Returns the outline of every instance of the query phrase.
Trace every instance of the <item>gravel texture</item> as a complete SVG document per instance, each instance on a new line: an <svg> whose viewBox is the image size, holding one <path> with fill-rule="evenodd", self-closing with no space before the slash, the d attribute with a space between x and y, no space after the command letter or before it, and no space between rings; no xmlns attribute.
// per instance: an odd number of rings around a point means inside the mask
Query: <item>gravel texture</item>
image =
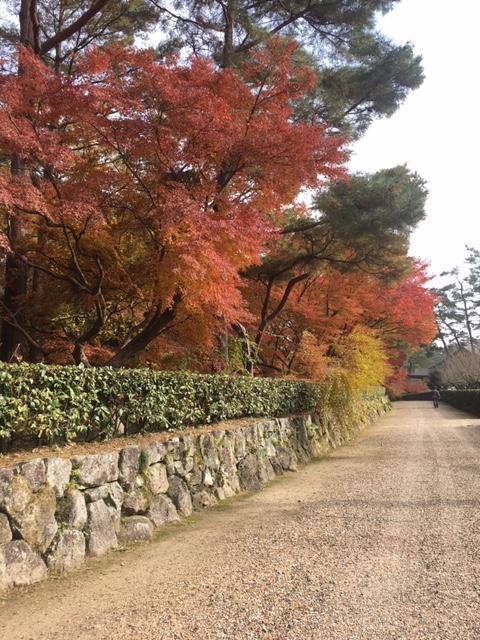
<svg viewBox="0 0 480 640"><path fill-rule="evenodd" d="M150 543L92 562L74 574L8 595L0 606L0 635L6 640L30 639L41 640L126 640L248 640L476 640L480 639L480 421L448 407L435 410L427 403L397 403L393 412L354 443L336 451L333 455L276 481L259 494L243 497L170 527Z"/></svg>

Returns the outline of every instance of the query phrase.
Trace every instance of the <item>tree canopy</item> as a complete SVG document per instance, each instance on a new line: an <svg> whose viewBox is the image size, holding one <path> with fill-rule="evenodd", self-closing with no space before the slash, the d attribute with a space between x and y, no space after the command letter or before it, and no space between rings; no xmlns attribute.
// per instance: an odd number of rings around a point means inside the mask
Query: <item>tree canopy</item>
<svg viewBox="0 0 480 640"><path fill-rule="evenodd" d="M409 44L397 45L386 38L376 29L376 19L379 12L386 13L394 7L398 0L335 0L289 0L285 1L269 0L254 2L242 0L178 0L174 3L155 0L166 32L173 34L162 41L163 50L180 50L213 58L222 66L238 66L249 52L256 49L273 36L296 41L301 45L296 57L313 69L316 79L315 85L297 106L297 116L307 118L314 114L334 129L353 137L361 135L375 118L392 115L410 91L420 86L423 80L421 61Z"/></svg>
<svg viewBox="0 0 480 640"><path fill-rule="evenodd" d="M10 3L11 15L18 14L18 25L4 24L0 36L6 59L0 77L0 251L2 258L0 314L2 318L0 359L120 366L150 365L160 368L319 378L328 370L348 375L352 388L366 388L399 378L408 352L430 341L435 332L432 313L435 296L428 291L424 265L408 256L409 235L424 215L426 188L422 179L403 165L368 174L348 175L346 164L352 139L361 135L375 117L390 115L422 80L421 62L409 45L395 45L377 31L377 13L392 10L395 1L309 0L247 2L243 0L149 1L22 0ZM163 28L159 47L145 46L144 35Z"/></svg>
<svg viewBox="0 0 480 640"><path fill-rule="evenodd" d="M133 52L117 48L89 54L71 75L57 75L23 49L20 55L29 60L22 75L9 77L1 87L0 154L16 153L28 169L28 175L11 175L7 168L1 177L1 203L6 211L27 221L24 238L12 243L12 249L39 277L38 287L22 301L29 318L22 330L39 347L32 334L54 331L54 317L60 312L62 330L56 336L80 346L98 335L109 319L116 318L117 353L111 361L118 365L144 347L172 322L198 315L232 320L243 315L238 272L258 260L263 244L276 227L282 207L292 203L301 185L316 187L320 179L343 175L341 141L327 134L323 127L289 121L289 101L308 87L312 76L289 66L290 48L274 47L252 56L243 71L248 83L227 70L217 70L207 61L195 60L188 66L162 65L148 52ZM46 327L43 288L56 289ZM64 330L72 322L72 331Z"/></svg>

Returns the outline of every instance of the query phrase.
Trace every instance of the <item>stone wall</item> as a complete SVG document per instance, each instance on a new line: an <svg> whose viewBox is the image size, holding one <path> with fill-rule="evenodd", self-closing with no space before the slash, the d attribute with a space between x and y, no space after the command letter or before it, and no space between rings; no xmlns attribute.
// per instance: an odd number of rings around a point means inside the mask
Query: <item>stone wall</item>
<svg viewBox="0 0 480 640"><path fill-rule="evenodd" d="M0 470L0 591L13 586L30 584L45 578L49 571L62 572L77 568L88 556L97 557L118 546L150 539L157 528L244 491L256 491L277 475L296 470L299 463L304 463L349 439L360 427L387 409L386 399L370 402L355 426L349 428L331 419L322 421L316 415L274 419L259 419L244 425L219 428L164 438L150 439L147 444L127 444L117 450L77 456L39 458Z"/></svg>

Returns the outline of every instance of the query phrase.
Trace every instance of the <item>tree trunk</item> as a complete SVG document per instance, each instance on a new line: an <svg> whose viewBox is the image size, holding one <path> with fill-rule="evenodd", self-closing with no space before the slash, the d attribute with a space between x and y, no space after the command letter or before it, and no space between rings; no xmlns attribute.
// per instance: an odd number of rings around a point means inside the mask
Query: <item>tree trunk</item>
<svg viewBox="0 0 480 640"><path fill-rule="evenodd" d="M446 354L449 355L449 348L445 339L445 337L438 323L439 322L436 323L438 335L441 341L444 348Z"/></svg>
<svg viewBox="0 0 480 640"><path fill-rule="evenodd" d="M23 318L21 297L26 295L27 291L28 277L28 273L27 268L13 251L7 257L5 268L5 281L4 304L20 323L22 324ZM22 359L25 354L27 343L25 337L17 327L9 323L7 319L4 319L2 325L0 355L0 360L8 362L15 358ZM15 246L15 241L18 241L18 235L12 233L12 246ZM15 225L12 219L10 223L11 228Z"/></svg>
<svg viewBox="0 0 480 640"><path fill-rule="evenodd" d="M282 311L287 303L296 285L305 280L311 275L308 273L303 273L290 279L287 284L282 295L282 298L271 312L268 311L271 291L274 283L274 277L271 278L268 284L262 309L260 322L257 328L255 340L257 358L267 328L279 315ZM255 363L252 363L252 373Z"/></svg>
<svg viewBox="0 0 480 640"><path fill-rule="evenodd" d="M25 225L19 214L11 214L8 221L10 244L13 252L7 257L5 268L5 283L4 304L21 325L24 321L22 310L28 286L28 267L19 258L16 252L19 245L23 240L26 233ZM14 358L23 358L28 347L24 336L16 326L10 324L6 318L2 324L0 355L1 360L9 362ZM32 18L35 14L35 0L22 0L19 13L20 33L20 42L25 46L33 48L34 44L34 28ZM19 176L26 171L19 157L13 157L11 161L11 174ZM18 75L23 74L23 69L19 62Z"/></svg>
<svg viewBox="0 0 480 640"><path fill-rule="evenodd" d="M474 354L476 353L475 342L473 335L471 322L470 319L470 315L463 283L459 281L460 290L462 302L463 310L467 331L469 337L469 341L472 352Z"/></svg>
<svg viewBox="0 0 480 640"><path fill-rule="evenodd" d="M4 277L5 283L4 304L22 327L25 320L23 310L25 301L28 291L30 276L28 267L18 256L18 249L26 236L26 226L20 214L11 214L8 220L9 238L12 251L6 261ZM45 54L52 49L56 49L58 54L61 43L81 29L111 1L109 0L97 0L74 22L66 28L60 30L51 38L41 44L39 39L40 29L37 17L37 0L20 0L19 16L20 43L40 56ZM8 318L2 321L0 339L0 360L9 361L13 358L28 356L29 345L19 328L9 323ZM12 175L21 175L26 172L26 168L18 157L11 157L11 169ZM23 72L22 61L20 60L18 70L20 76Z"/></svg>
<svg viewBox="0 0 480 640"><path fill-rule="evenodd" d="M221 66L224 68L228 68L233 66L234 45L234 28L236 16L236 0L229 0L223 10L225 21L224 39L222 57L222 62Z"/></svg>
<svg viewBox="0 0 480 640"><path fill-rule="evenodd" d="M141 331L123 346L110 360L106 365L114 367L121 367L129 360L142 351L169 326L176 316L178 306L182 298L178 295L174 299L170 308L166 309L162 312L158 310L152 318Z"/></svg>

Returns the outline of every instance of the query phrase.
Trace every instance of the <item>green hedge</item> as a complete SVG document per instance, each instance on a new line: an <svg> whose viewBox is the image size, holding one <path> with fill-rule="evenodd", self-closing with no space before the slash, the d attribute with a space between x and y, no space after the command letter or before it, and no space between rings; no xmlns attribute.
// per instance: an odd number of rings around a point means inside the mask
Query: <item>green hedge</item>
<svg viewBox="0 0 480 640"><path fill-rule="evenodd" d="M478 416L480 416L480 390L442 390L441 395L443 400L455 407Z"/></svg>
<svg viewBox="0 0 480 640"><path fill-rule="evenodd" d="M180 372L157 372L150 370L121 370L109 368L89 368L69 366L23 365L0 364L0 440L3 450L27 442L36 444L100 439L143 431L168 431L229 419L250 416L276 416L313 410L318 403L321 386L305 382L219 375L204 375Z"/></svg>
<svg viewBox="0 0 480 640"><path fill-rule="evenodd" d="M327 408L336 412L349 411L355 413L352 395L337 381L327 381L321 384L289 380L197 374L185 372L158 372L147 369L122 369L40 365L11 365L0 363L0 447L4 451L14 447L56 443L98 440L140 432L180 430L189 427L248 416L278 416L318 410L323 413ZM386 401L384 389L362 394L362 402L369 402L382 396Z"/></svg>

